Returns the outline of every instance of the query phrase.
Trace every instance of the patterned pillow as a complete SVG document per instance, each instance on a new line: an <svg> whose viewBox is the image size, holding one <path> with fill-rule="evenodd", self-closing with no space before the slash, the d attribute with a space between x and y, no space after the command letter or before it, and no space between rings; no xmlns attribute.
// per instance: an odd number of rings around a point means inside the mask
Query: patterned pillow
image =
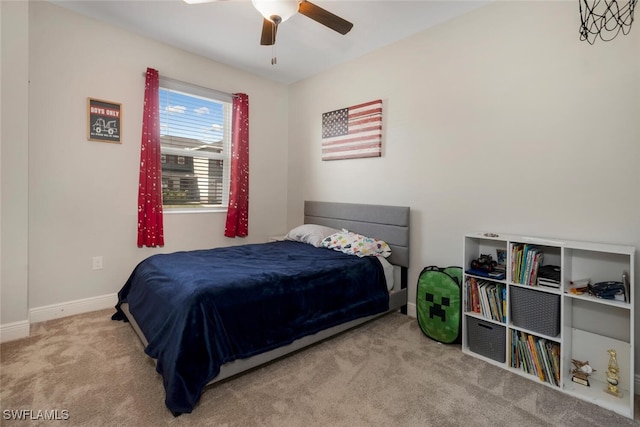
<svg viewBox="0 0 640 427"><path fill-rule="evenodd" d="M344 229L341 231L333 234L325 238L322 242L321 246L327 248L362 257L367 256L381 256L386 258L391 255L391 250L387 243L382 240L365 236Z"/></svg>

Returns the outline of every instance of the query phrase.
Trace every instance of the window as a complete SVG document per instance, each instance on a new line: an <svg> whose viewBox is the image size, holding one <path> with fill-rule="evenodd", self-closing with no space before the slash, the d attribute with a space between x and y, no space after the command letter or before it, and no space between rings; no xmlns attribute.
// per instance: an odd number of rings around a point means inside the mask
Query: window
<svg viewBox="0 0 640 427"><path fill-rule="evenodd" d="M160 78L160 130L163 208L193 209L227 209L230 173L231 121L231 97L212 90L167 79Z"/></svg>

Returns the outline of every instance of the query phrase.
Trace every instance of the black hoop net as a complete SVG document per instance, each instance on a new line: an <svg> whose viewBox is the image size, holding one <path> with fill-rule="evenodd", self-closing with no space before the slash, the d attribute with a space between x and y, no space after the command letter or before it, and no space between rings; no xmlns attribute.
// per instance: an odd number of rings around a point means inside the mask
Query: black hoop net
<svg viewBox="0 0 640 427"><path fill-rule="evenodd" d="M609 41L616 37L619 33L628 34L634 19L633 14L638 0L579 0L581 18L580 39L588 41L592 45L599 36L604 41Z"/></svg>

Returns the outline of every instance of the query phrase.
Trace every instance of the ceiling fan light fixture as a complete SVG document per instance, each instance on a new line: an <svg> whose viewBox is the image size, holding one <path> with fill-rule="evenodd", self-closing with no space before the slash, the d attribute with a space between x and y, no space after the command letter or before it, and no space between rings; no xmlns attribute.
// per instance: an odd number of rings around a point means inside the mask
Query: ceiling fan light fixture
<svg viewBox="0 0 640 427"><path fill-rule="evenodd" d="M298 12L299 4L298 0L252 0L253 6L262 14L264 18L278 24L287 20ZM280 17L279 23L274 21L278 20L271 17Z"/></svg>
<svg viewBox="0 0 640 427"><path fill-rule="evenodd" d="M185 3L190 4L196 4L207 3L212 2L217 0L183 0Z"/></svg>

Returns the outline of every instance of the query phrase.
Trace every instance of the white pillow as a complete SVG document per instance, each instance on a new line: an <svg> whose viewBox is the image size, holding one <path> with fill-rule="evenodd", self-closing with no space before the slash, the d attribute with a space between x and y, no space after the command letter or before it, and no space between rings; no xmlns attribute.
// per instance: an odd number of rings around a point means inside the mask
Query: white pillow
<svg viewBox="0 0 640 427"><path fill-rule="evenodd" d="M339 231L338 229L315 224L305 224L294 228L287 233L285 240L297 241L309 244L316 247L320 247L323 240L327 237Z"/></svg>

